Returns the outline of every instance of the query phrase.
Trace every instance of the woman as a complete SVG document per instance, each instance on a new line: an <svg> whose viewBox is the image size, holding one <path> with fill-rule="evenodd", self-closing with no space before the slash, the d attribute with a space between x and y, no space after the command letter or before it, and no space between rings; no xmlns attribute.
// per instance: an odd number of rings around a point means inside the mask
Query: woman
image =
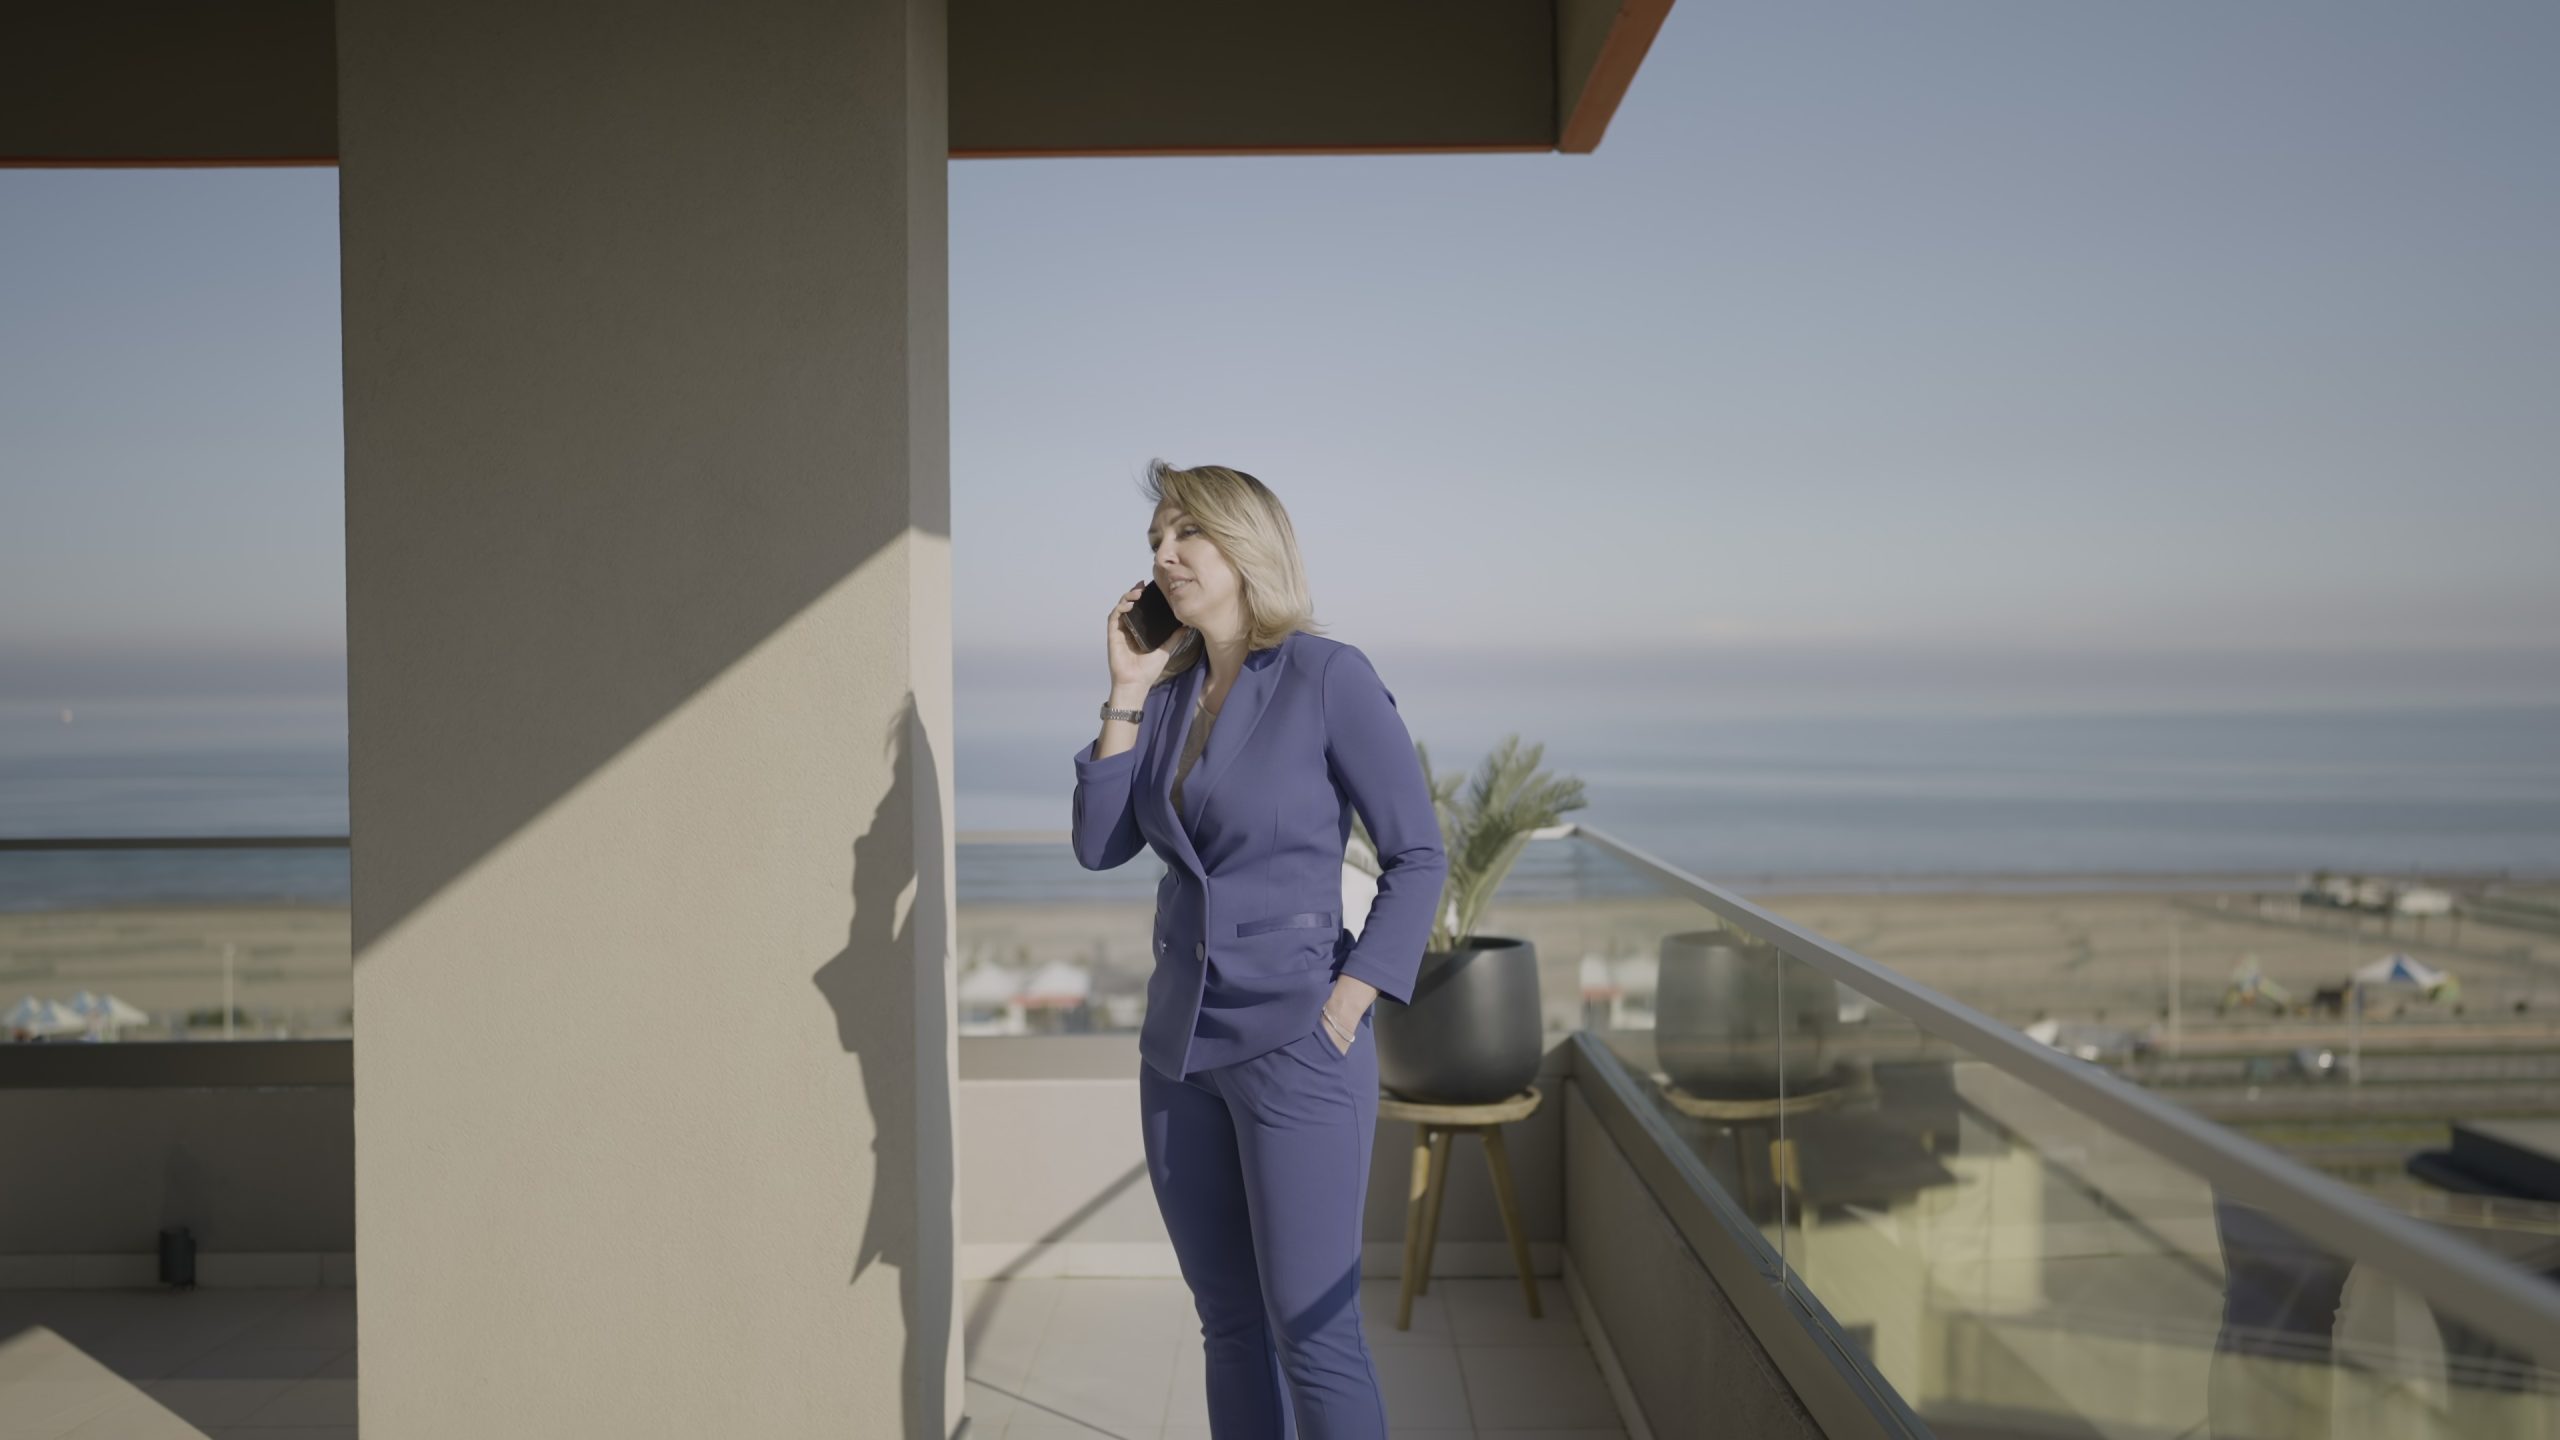
<svg viewBox="0 0 2560 1440"><path fill-rule="evenodd" d="M1202 1323L1211 1429L1217 1440L1276 1440L1284 1434L1283 1383L1300 1440L1370 1440L1389 1431L1358 1308L1361 1226L1379 1094L1369 1009L1378 993L1408 1004L1448 870L1429 784L1389 692L1361 650L1315 633L1292 527L1280 501L1254 477L1219 465L1176 470L1157 460L1148 469L1153 574L1184 627L1155 652L1137 651L1121 623L1145 586L1131 587L1105 619L1111 690L1099 739L1075 754L1073 849L1087 869L1112 868L1150 845L1169 865L1158 891L1139 1076L1144 1144L1154 1191ZM1377 846L1384 872L1356 943L1340 918L1342 864L1355 808Z"/></svg>

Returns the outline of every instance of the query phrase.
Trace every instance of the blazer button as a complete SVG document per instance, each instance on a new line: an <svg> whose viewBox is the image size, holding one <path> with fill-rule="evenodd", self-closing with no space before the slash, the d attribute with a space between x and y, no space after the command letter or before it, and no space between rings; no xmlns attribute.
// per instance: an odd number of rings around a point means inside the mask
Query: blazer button
<svg viewBox="0 0 2560 1440"><path fill-rule="evenodd" d="M1195 958L1205 960L1205 942L1198 942L1195 947Z"/></svg>

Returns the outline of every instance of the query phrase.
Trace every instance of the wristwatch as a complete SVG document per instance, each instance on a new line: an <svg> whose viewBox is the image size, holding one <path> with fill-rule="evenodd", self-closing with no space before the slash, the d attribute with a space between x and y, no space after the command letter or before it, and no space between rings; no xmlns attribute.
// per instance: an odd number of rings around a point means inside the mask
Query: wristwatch
<svg viewBox="0 0 2560 1440"><path fill-rule="evenodd" d="M1139 709L1128 709L1112 707L1107 700L1101 705L1100 716L1106 720L1116 718L1138 723L1142 720L1143 711Z"/></svg>

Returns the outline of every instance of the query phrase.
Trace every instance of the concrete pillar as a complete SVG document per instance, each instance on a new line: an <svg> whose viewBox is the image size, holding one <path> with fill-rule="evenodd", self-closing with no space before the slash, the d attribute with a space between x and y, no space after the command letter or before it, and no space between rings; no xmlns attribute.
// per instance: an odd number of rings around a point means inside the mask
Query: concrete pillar
<svg viewBox="0 0 2560 1440"><path fill-rule="evenodd" d="M959 1422L962 1360L953 1257L950 738L944 15L941 0L634 0L528 6L509 0L343 0L338 8L356 1017L357 1224L362 1427L366 1437L944 1436Z"/></svg>

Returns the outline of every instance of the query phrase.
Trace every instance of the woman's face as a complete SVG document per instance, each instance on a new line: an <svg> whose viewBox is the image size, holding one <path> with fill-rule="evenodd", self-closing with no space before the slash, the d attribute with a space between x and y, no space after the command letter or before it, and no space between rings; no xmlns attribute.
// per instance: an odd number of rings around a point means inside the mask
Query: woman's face
<svg viewBox="0 0 2560 1440"><path fill-rule="evenodd" d="M1223 614L1236 600L1239 578L1209 536L1193 521L1169 502L1159 508L1150 526L1153 557L1153 578L1165 594L1178 619L1198 630L1203 619Z"/></svg>

